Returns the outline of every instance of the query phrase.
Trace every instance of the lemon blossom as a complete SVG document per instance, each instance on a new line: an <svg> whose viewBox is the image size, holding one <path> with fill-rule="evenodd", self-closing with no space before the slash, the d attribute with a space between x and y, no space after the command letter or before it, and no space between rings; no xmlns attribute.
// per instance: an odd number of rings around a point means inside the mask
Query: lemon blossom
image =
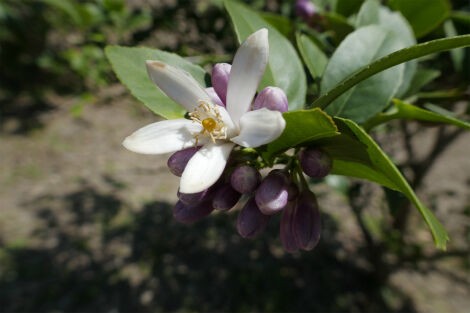
<svg viewBox="0 0 470 313"><path fill-rule="evenodd" d="M169 97L184 107L189 113L189 119L166 120L150 124L138 130L124 140L123 145L128 149L137 153L150 154L162 154L174 152L197 145L202 146L189 161L181 177L180 188L180 193L195 193L203 191L215 183L224 171L229 155L236 144L241 146L254 148L268 143L279 137L285 127L285 121L280 112L263 109L251 111L252 102L268 61L268 29L261 29L251 35L244 41L235 54L228 82L227 91L226 108L213 103L209 94L187 72L159 61L146 61L148 74L154 83Z"/></svg>

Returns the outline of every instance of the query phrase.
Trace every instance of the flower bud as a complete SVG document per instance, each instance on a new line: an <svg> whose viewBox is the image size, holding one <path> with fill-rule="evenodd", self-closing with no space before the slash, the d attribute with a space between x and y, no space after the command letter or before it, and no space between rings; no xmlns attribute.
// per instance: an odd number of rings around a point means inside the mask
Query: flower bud
<svg viewBox="0 0 470 313"><path fill-rule="evenodd" d="M226 103L227 88L228 84L229 76L231 69L231 65L226 63L218 63L214 65L212 71L212 75L211 79L212 85L215 91L224 104Z"/></svg>
<svg viewBox="0 0 470 313"><path fill-rule="evenodd" d="M303 172L309 176L315 178L322 178L329 174L332 167L332 160L330 156L325 152L317 148L313 147L309 147L302 151L300 155L300 162Z"/></svg>
<svg viewBox="0 0 470 313"><path fill-rule="evenodd" d="M309 0L297 0L295 5L295 9L296 15L303 19L305 22L309 22L317 13L317 10L314 4Z"/></svg>
<svg viewBox="0 0 470 313"><path fill-rule="evenodd" d="M299 193L299 189L297 185L295 183L291 182L288 189L288 201L292 201L296 199Z"/></svg>
<svg viewBox="0 0 470 313"><path fill-rule="evenodd" d="M208 198L210 193L209 190L210 189L206 189L202 191L201 192L188 194L189 193L181 193L178 189L177 196L182 203L186 205L194 205L199 203Z"/></svg>
<svg viewBox="0 0 470 313"><path fill-rule="evenodd" d="M286 205L289 197L288 192L290 183L289 178L286 173L280 170L272 170L263 180L260 185L256 191L255 196L256 203L260 209L263 214L270 215L274 214L283 209Z"/></svg>
<svg viewBox="0 0 470 313"><path fill-rule="evenodd" d="M215 193L212 203L214 209L223 211L227 211L231 209L236 205L239 200L241 196L239 192L232 188L231 184L225 184L218 189Z"/></svg>
<svg viewBox="0 0 470 313"><path fill-rule="evenodd" d="M266 227L270 217L261 213L255 201L252 197L245 205L240 212L238 216L237 223L237 228L238 232L242 237L247 238L253 238L263 231Z"/></svg>
<svg viewBox="0 0 470 313"><path fill-rule="evenodd" d="M176 152L172 154L169 158L167 162L167 165L172 173L177 176L181 177L182 174L187 164L192 157L199 149L199 147L191 147Z"/></svg>
<svg viewBox="0 0 470 313"><path fill-rule="evenodd" d="M257 96L254 102L253 106L253 110L257 110L262 108L266 108L270 110L273 110L282 112L286 112L288 109L288 102L287 97L283 90L277 87L271 87L271 86L263 89Z"/></svg>
<svg viewBox="0 0 470 313"><path fill-rule="evenodd" d="M209 88L205 88L206 93L209 95L213 103L217 105L225 107L225 105L220 98L213 87L207 87Z"/></svg>
<svg viewBox="0 0 470 313"><path fill-rule="evenodd" d="M280 237L282 245L285 251L291 253L297 252L300 249L296 241L293 230L293 219L295 207L296 202L292 201L287 204L283 212L280 223Z"/></svg>
<svg viewBox="0 0 470 313"><path fill-rule="evenodd" d="M243 194L247 194L255 191L259 184L261 180L261 176L257 169L251 166L246 165L242 165L235 168L231 175L230 180L232 187L238 192Z"/></svg>
<svg viewBox="0 0 470 313"><path fill-rule="evenodd" d="M317 201L315 196L309 189L302 192L297 200L296 206L292 218L292 228L296 242L299 248L306 250L312 250L317 244L320 238L321 228L321 223L320 214Z"/></svg>
<svg viewBox="0 0 470 313"><path fill-rule="evenodd" d="M178 201L173 209L173 216L178 222L188 224L193 223L203 218L211 213L213 209L211 201L204 201L195 205L187 205L180 201Z"/></svg>

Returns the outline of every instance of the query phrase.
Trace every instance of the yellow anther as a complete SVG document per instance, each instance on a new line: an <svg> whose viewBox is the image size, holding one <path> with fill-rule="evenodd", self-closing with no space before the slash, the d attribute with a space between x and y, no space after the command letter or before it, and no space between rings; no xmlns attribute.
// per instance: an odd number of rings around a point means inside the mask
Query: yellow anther
<svg viewBox="0 0 470 313"><path fill-rule="evenodd" d="M202 126L204 129L205 130L210 133L214 131L217 126L217 122L212 118L204 118L206 119L202 120Z"/></svg>

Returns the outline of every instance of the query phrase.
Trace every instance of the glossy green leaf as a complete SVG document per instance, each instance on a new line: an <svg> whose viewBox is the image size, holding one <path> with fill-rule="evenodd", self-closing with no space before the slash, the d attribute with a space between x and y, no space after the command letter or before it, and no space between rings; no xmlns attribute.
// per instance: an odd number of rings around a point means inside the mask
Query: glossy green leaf
<svg viewBox="0 0 470 313"><path fill-rule="evenodd" d="M324 94L359 69L364 66L379 58L403 47L403 42L391 31L377 25L371 25L361 28L349 35L340 45L330 59L321 82L321 92ZM354 86L333 102L325 111L331 115L345 117L358 122L363 122L384 109L400 86L405 66L401 65L380 73Z"/></svg>
<svg viewBox="0 0 470 313"><path fill-rule="evenodd" d="M415 33L416 37L422 37L435 29L449 16L450 10L450 5L448 0L391 0L389 3L390 7L401 12L410 23Z"/></svg>
<svg viewBox="0 0 470 313"><path fill-rule="evenodd" d="M270 46L269 53L269 59L265 74L260 85L260 89L269 86L276 86L284 90L289 100L289 110L297 110L302 108L305 104L306 88L306 79L302 64L293 46L278 30L263 19L259 14L248 7L235 1L226 0L224 4L231 18L239 42L241 42L252 33L264 27L269 30L269 42Z"/></svg>
<svg viewBox="0 0 470 313"><path fill-rule="evenodd" d="M420 202L416 195L403 176L397 168L370 136L360 127L352 121L340 118L335 118L334 120L341 134L337 136L316 141L316 144L329 153L333 160L332 174L356 177L372 181L394 190L401 192L417 207L430 229L437 247L441 249L445 249L448 236L444 228L430 210Z"/></svg>
<svg viewBox="0 0 470 313"><path fill-rule="evenodd" d="M463 35L450 38L440 39L431 41L400 50L377 60L363 67L333 87L320 97L313 103L313 107L325 108L337 98L359 83L377 73L394 66L429 54L449 50L455 48L469 46L470 44L470 35Z"/></svg>
<svg viewBox="0 0 470 313"><path fill-rule="evenodd" d="M328 62L328 58L324 52L306 35L302 34L297 34L296 39L298 48L303 59L309 71L314 79L318 79L322 76Z"/></svg>
<svg viewBox="0 0 470 313"><path fill-rule="evenodd" d="M143 48L133 48L117 46L107 46L105 51L106 55L112 66L114 71L119 79L131 92L135 97L141 101L153 112L167 119L181 118L184 115L185 111L181 106L169 98L152 82L148 76L145 63L146 60L159 60L182 69L186 71L190 74L203 86L205 86L205 71L201 68L189 62L175 54L169 53L155 49Z"/></svg>
<svg viewBox="0 0 470 313"><path fill-rule="evenodd" d="M314 109L310 110L302 110L284 113L283 115L286 122L286 128L279 138L268 144L262 154L265 159L268 159L275 154L297 146L303 144L319 139L338 135L337 128L330 116L329 116L320 109Z"/></svg>
<svg viewBox="0 0 470 313"><path fill-rule="evenodd" d="M403 119L414 120L454 125L464 129L470 130L470 123L461 120L453 116L449 112L445 114L441 111L430 111L404 102L394 98L394 107L387 112L379 114L364 124L364 128L368 130L380 124L396 119Z"/></svg>

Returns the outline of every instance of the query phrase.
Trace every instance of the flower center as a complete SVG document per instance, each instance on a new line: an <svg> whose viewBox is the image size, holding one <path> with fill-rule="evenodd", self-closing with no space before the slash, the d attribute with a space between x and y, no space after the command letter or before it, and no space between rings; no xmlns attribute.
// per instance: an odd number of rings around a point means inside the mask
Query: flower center
<svg viewBox="0 0 470 313"><path fill-rule="evenodd" d="M214 144L216 139L227 139L226 127L222 120L220 113L216 105L200 100L197 106L193 112L189 113L189 116L192 121L199 123L203 127L202 131L194 136L196 140L196 145L198 144L199 136L204 135L209 136Z"/></svg>

